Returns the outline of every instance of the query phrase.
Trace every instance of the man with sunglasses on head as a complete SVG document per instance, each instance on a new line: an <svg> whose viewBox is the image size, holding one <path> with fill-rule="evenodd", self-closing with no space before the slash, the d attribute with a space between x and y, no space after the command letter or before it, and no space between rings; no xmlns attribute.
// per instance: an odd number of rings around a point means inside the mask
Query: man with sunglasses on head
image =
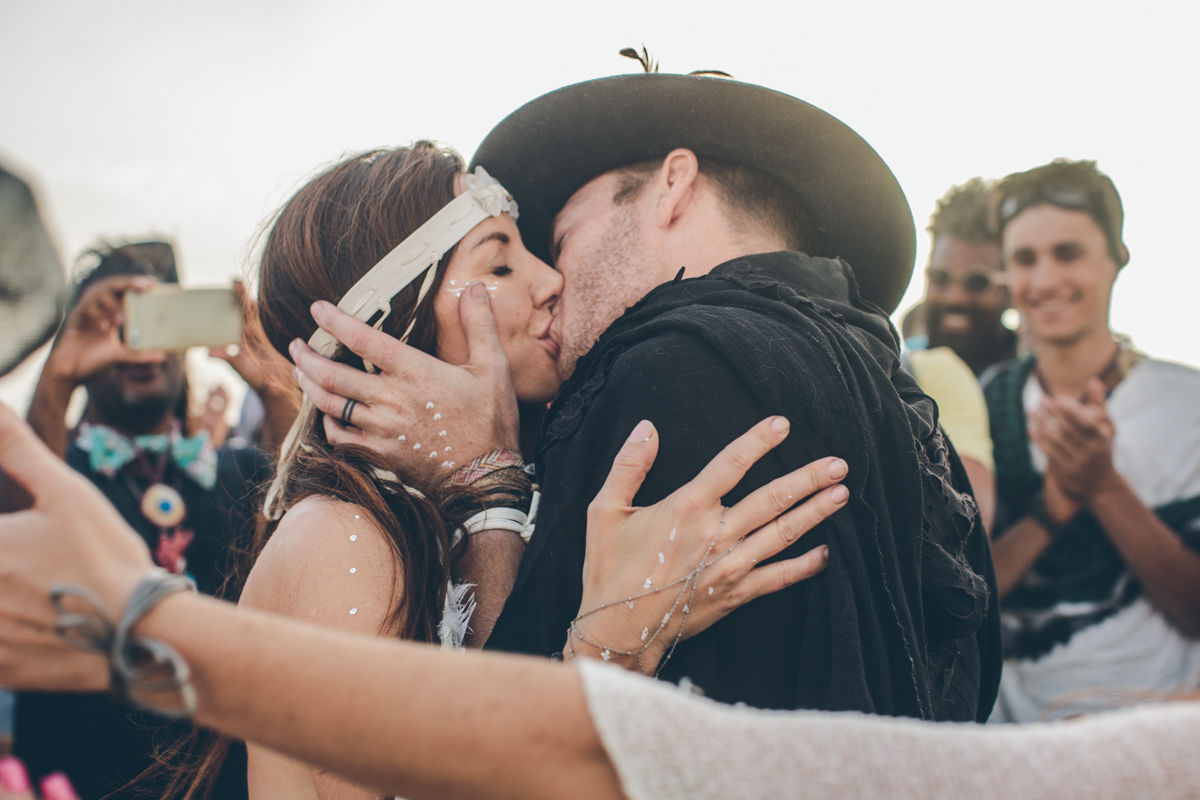
<svg viewBox="0 0 1200 800"><path fill-rule="evenodd" d="M997 221L1011 293L1028 326L1033 352L1001 369L985 388L994 445L999 505L994 552L1004 628L1005 670L993 720L1022 722L1106 709L1200 686L1200 402L1200 371L1144 356L1109 329L1109 307L1114 281L1130 257L1122 238L1123 208L1114 184L1089 161L1058 161L1005 179L997 189Z"/></svg>

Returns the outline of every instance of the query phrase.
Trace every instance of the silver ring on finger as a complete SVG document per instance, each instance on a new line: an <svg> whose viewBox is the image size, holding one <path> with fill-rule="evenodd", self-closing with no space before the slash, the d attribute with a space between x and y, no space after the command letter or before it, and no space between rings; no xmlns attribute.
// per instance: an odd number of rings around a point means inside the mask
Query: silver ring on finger
<svg viewBox="0 0 1200 800"><path fill-rule="evenodd" d="M353 425L351 420L354 409L358 402L357 400L351 398L346 401L341 417L341 420L344 425L352 427Z"/></svg>

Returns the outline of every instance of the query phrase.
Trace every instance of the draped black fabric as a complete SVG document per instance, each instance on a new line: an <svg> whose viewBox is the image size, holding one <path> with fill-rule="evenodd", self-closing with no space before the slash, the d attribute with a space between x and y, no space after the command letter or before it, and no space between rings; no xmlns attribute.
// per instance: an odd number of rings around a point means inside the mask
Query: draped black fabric
<svg viewBox="0 0 1200 800"><path fill-rule="evenodd" d="M659 456L635 502L652 504L689 480L728 443L769 414L784 414L793 424L788 439L753 468L725 502L732 504L765 482L818 458L837 454L849 463L849 505L780 555L789 558L825 542L831 547L829 568L814 579L749 604L680 646L662 677L674 680L687 676L713 699L765 707L849 710L941 720L985 720L992 709L1000 674L999 620L990 551L961 464L937 426L937 407L899 366L898 341L885 315L859 297L852 272L843 262L783 252L741 258L723 265L708 276L661 285L614 323L579 365L548 413L537 465L543 494L537 527L488 648L546 655L560 651L580 601L587 505L602 484L613 458L637 421L650 418L661 433Z"/></svg>

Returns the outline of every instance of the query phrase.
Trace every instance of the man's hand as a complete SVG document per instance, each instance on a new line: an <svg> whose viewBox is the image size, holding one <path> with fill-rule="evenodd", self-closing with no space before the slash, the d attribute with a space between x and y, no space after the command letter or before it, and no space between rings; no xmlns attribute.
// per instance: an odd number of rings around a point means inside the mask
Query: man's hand
<svg viewBox="0 0 1200 800"><path fill-rule="evenodd" d="M1099 491L1111 483L1117 474L1113 465L1113 439L1116 432L1106 412L1104 386L1097 380L1092 380L1082 402L1069 398L1045 397L1033 415L1030 428L1030 436L1048 457L1047 488L1060 489L1065 498L1080 506L1088 505ZM1056 513L1050 506L1051 496L1047 491L1048 512Z"/></svg>
<svg viewBox="0 0 1200 800"><path fill-rule="evenodd" d="M154 361L161 358L161 353L149 351L134 351L122 341L120 331L124 320L123 305L125 293L131 291L141 292L153 287L158 281L148 276L116 276L97 281L86 290L67 318L55 341L43 372L43 380L52 380L64 387L72 389L115 363L122 362Z"/></svg>
<svg viewBox="0 0 1200 800"><path fill-rule="evenodd" d="M223 348L210 348L210 356L228 362L262 401L265 415L258 438L268 449L276 451L280 448L300 409L300 395L291 367L286 358L274 349L265 335L258 312L257 301L249 296L242 281L234 281L233 288L242 309L242 339L235 352L230 352Z"/></svg>
<svg viewBox="0 0 1200 800"><path fill-rule="evenodd" d="M487 292L482 283L475 283L461 296L459 310L469 349L469 361L461 366L446 363L375 330L326 302L314 303L312 313L319 326L360 357L376 366L380 372L371 374L328 360L297 339L290 348L301 389L324 415L325 432L330 442L363 445L384 455L396 471L428 475L445 474L478 456L499 449L518 449L519 419L509 366L497 337ZM340 421L350 399L357 401L351 412L351 428Z"/></svg>
<svg viewBox="0 0 1200 800"><path fill-rule="evenodd" d="M210 356L228 362L253 390L260 395L283 389L294 391L294 385L287 360L272 347L267 339L258 315L257 301L248 295L242 281L234 281L233 288L242 310L242 339L235 351L231 353L224 348L210 348Z"/></svg>

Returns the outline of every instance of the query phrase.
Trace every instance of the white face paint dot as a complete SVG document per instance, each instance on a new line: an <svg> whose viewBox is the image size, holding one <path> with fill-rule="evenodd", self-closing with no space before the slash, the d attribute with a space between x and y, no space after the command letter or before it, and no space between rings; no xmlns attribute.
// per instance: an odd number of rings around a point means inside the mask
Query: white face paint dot
<svg viewBox="0 0 1200 800"><path fill-rule="evenodd" d="M451 446L447 446L444 450L444 452L449 452L453 449L452 448Z"/></svg>
<svg viewBox="0 0 1200 800"><path fill-rule="evenodd" d="M455 286L456 284L456 280L451 280L450 283L451 286Z"/></svg>
<svg viewBox="0 0 1200 800"><path fill-rule="evenodd" d="M432 420L437 421L441 419L442 419L442 415L439 413L435 413Z"/></svg>
<svg viewBox="0 0 1200 800"><path fill-rule="evenodd" d="M352 542L356 541L357 537L357 535L351 535L349 538L351 542Z"/></svg>
<svg viewBox="0 0 1200 800"><path fill-rule="evenodd" d="M602 659L606 661L610 660L610 652L608 648L605 648L601 653Z"/></svg>
<svg viewBox="0 0 1200 800"><path fill-rule="evenodd" d="M664 553L660 552L658 554L658 561L660 564L664 564L665 560Z"/></svg>
<svg viewBox="0 0 1200 800"><path fill-rule="evenodd" d="M437 453L436 449L435 451L430 451L428 457L432 459L432 458L436 457Z"/></svg>
<svg viewBox="0 0 1200 800"><path fill-rule="evenodd" d="M686 603L683 607L683 612L685 613L689 613L690 611L690 605Z"/></svg>
<svg viewBox="0 0 1200 800"><path fill-rule="evenodd" d="M669 620L671 615L669 611L668 613L664 615L662 622L663 625L667 624Z"/></svg>
<svg viewBox="0 0 1200 800"><path fill-rule="evenodd" d="M642 633L641 636L641 641L645 641L648 635L648 628L644 628Z"/></svg>
<svg viewBox="0 0 1200 800"><path fill-rule="evenodd" d="M440 437L444 437L448 434L446 430L443 430L438 433L439 438Z"/></svg>
<svg viewBox="0 0 1200 800"><path fill-rule="evenodd" d="M672 528L669 534L669 539L670 541L674 541L676 536L676 529Z"/></svg>
<svg viewBox="0 0 1200 800"><path fill-rule="evenodd" d="M354 517L356 520L361 519L360 515L355 515Z"/></svg>
<svg viewBox="0 0 1200 800"><path fill-rule="evenodd" d="M652 585L652 577L647 577L644 583L643 588L650 588Z"/></svg>
<svg viewBox="0 0 1200 800"><path fill-rule="evenodd" d="M707 590L707 594L711 596L714 592L714 587L710 586Z"/></svg>
<svg viewBox="0 0 1200 800"><path fill-rule="evenodd" d="M634 607L634 601L632 600L627 600L626 603L631 611Z"/></svg>
<svg viewBox="0 0 1200 800"><path fill-rule="evenodd" d="M421 447L421 443L418 442L413 445L413 449L418 451Z"/></svg>
<svg viewBox="0 0 1200 800"><path fill-rule="evenodd" d="M350 615L355 615L357 612L357 608L351 608L349 612Z"/></svg>
<svg viewBox="0 0 1200 800"><path fill-rule="evenodd" d="M407 438L406 435L402 434L397 437L399 442L405 442Z"/></svg>
<svg viewBox="0 0 1200 800"><path fill-rule="evenodd" d="M428 401L425 406L426 410L430 410L434 408L434 404L432 401Z"/></svg>
<svg viewBox="0 0 1200 800"><path fill-rule="evenodd" d="M449 462L448 463L448 467L452 468L455 466L455 462L451 461Z"/></svg>
<svg viewBox="0 0 1200 800"><path fill-rule="evenodd" d="M357 571L357 569L355 568L350 568L349 572L354 575Z"/></svg>

